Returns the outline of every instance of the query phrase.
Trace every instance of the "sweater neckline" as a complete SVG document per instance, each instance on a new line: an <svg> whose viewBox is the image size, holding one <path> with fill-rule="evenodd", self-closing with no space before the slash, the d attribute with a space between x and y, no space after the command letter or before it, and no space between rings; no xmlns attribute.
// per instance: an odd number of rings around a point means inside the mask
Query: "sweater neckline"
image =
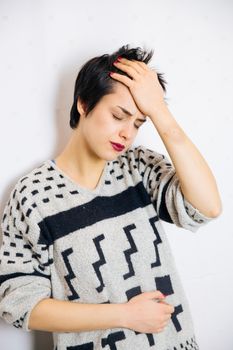
<svg viewBox="0 0 233 350"><path fill-rule="evenodd" d="M51 159L48 159L47 162L50 166L52 166L55 171L61 175L62 175L63 179L75 186L78 190L81 193L93 195L96 195L102 192L103 188L105 184L105 180L107 172L108 167L110 163L109 161L106 161L105 165L98 182L96 187L94 188L96 189L90 189L82 186L77 182L70 177L69 175L59 168L55 162Z"/></svg>

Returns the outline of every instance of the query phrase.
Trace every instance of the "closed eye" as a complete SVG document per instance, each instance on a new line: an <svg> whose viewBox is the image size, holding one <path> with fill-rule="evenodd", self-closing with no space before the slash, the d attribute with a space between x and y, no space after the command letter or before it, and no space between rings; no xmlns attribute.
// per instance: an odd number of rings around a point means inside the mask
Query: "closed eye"
<svg viewBox="0 0 233 350"><path fill-rule="evenodd" d="M113 114L114 119L120 120L124 120L120 118L119 118L114 115ZM140 126L134 125L136 129L139 129Z"/></svg>
<svg viewBox="0 0 233 350"><path fill-rule="evenodd" d="M114 118L120 120L121 120L123 119L116 117L114 114L113 116Z"/></svg>

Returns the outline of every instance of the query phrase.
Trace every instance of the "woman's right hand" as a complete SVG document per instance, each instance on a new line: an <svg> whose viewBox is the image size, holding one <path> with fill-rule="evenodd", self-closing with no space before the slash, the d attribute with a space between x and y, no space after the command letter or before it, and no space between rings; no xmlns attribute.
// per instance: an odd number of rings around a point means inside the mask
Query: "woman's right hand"
<svg viewBox="0 0 233 350"><path fill-rule="evenodd" d="M165 326L167 325L171 317L171 315L174 311L174 307L171 305L164 302L164 295L159 291L157 290L153 292L144 292L131 298L128 302L125 303L126 317L125 324L126 328L132 329L132 330L144 333L158 333L163 331ZM156 302L154 299L158 298L162 301Z"/></svg>

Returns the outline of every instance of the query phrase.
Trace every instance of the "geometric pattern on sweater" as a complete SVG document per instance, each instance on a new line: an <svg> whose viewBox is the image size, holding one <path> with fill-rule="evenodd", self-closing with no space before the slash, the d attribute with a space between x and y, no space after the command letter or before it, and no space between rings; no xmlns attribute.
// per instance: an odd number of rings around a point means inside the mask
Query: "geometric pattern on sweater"
<svg viewBox="0 0 233 350"><path fill-rule="evenodd" d="M1 224L3 236L3 242L0 252L0 315L6 322L29 331L28 324L30 313L37 302L48 297L85 303L122 303L145 291L159 290L167 296L167 302L173 305L175 310L167 327L160 333L146 334L123 328L74 333L54 333L54 345L58 350L67 349L130 349L154 349L158 350L199 349L196 341L189 307L161 221L165 221L194 232L213 219L205 216L192 206L183 196L178 178L172 163L163 155L141 145L137 147L132 147L112 161L107 161L96 189L90 190L79 185L60 169L50 160L46 160L39 166L20 178L10 193L10 197L4 209Z"/></svg>

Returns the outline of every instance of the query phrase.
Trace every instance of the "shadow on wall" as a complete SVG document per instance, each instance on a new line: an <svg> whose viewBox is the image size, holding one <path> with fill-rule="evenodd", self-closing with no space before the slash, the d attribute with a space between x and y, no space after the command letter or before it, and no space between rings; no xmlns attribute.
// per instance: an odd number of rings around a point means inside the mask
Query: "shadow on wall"
<svg viewBox="0 0 233 350"><path fill-rule="evenodd" d="M0 319L0 337L1 341L0 348L2 350L16 350L14 349L21 350L53 350L53 339L52 332L36 331L27 332L20 329L16 328Z"/></svg>
<svg viewBox="0 0 233 350"><path fill-rule="evenodd" d="M33 350L43 350L41 349L49 350L53 350L53 338L52 333L48 332L37 331L33 331L33 342L34 342L33 346Z"/></svg>

